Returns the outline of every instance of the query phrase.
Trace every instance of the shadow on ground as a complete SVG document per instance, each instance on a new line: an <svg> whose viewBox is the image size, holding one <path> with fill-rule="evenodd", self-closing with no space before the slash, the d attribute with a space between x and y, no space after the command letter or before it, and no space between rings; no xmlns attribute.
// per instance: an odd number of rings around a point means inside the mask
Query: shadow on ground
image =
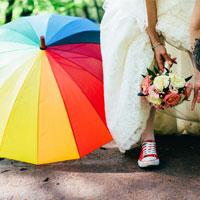
<svg viewBox="0 0 200 200"><path fill-rule="evenodd" d="M0 161L0 199L30 199L44 200L49 199L56 200L67 199L71 200L75 199L92 200L100 199L105 200L116 200L120 199L141 200L145 199L152 200L182 199L191 200L196 200L200 199L200 137L189 135L174 136L176 135L161 136L157 135L156 140L161 163L159 167L144 170L139 168L136 163L139 155L139 148L133 149L123 154L116 149L100 149L89 155L79 160L69 161L47 165L40 166L36 166L4 159Z"/></svg>

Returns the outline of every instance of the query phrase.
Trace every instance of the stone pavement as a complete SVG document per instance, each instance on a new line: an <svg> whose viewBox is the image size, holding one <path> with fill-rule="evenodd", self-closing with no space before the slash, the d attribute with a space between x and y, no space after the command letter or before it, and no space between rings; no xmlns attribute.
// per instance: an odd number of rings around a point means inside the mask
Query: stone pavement
<svg viewBox="0 0 200 200"><path fill-rule="evenodd" d="M200 199L200 137L185 135L179 136L157 136L158 151L161 159L161 165L157 168L148 169L144 170L139 168L136 163L140 149L134 149L130 151L125 155L120 153L117 149L100 149L80 160L70 161L48 165L40 166L35 166L14 161L10 161L5 159L0 161L0 200L196 200Z"/></svg>

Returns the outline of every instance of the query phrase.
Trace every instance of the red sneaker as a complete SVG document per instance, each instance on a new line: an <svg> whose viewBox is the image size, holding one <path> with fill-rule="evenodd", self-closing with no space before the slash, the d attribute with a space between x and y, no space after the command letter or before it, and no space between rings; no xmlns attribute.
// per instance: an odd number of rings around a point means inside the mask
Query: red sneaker
<svg viewBox="0 0 200 200"><path fill-rule="evenodd" d="M159 160L156 149L156 142L153 140L147 140L142 143L142 147L138 161L138 163L139 167L144 168L142 167L157 166L159 165Z"/></svg>

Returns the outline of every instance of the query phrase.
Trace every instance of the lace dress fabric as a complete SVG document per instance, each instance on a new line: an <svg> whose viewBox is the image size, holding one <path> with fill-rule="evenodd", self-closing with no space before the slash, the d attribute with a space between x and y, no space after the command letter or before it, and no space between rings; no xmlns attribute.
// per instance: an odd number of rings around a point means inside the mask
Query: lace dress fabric
<svg viewBox="0 0 200 200"><path fill-rule="evenodd" d="M129 149L140 140L141 135L145 128L150 111L150 107L144 98L138 97L137 94L140 89L140 85L142 80L142 74L146 74L146 68L151 67L154 63L154 54L152 50L150 41L145 29L147 25L147 20L145 0L107 0L104 4L105 13L101 23L101 46L103 61L104 85L105 113L108 127L120 151L124 152ZM175 0L171 1L167 0L157 0L158 14L158 19L157 30L165 37L166 41L180 49L186 50L190 50L189 41L189 20L191 15L195 0Z"/></svg>

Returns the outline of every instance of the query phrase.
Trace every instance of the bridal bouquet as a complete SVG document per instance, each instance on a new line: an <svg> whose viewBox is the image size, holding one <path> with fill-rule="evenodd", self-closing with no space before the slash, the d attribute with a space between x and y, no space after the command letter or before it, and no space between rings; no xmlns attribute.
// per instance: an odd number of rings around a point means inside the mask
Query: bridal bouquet
<svg viewBox="0 0 200 200"><path fill-rule="evenodd" d="M193 86L192 86L191 82L189 82L192 77L184 78L177 74L172 72L172 70L170 66L168 70L166 66L163 73L156 67L158 66L154 66L153 70L147 69L148 74L146 75L142 75L144 78L141 85L141 92L137 95L140 96L145 96L148 102L157 109L162 109L162 110L166 108L173 107L181 103L185 100L189 100L188 99L192 91Z"/></svg>

